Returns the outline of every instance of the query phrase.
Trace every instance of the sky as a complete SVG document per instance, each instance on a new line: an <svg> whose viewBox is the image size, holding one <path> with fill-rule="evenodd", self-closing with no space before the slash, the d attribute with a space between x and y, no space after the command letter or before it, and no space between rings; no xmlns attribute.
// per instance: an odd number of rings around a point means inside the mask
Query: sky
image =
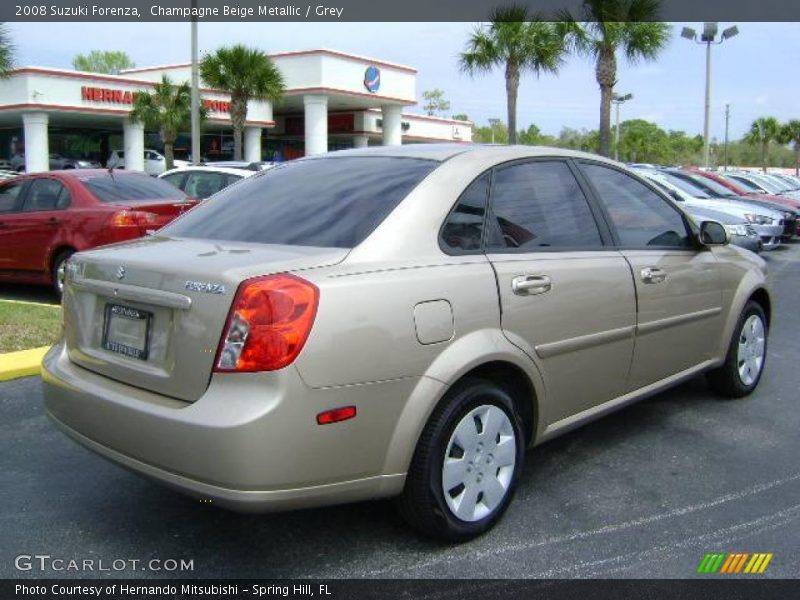
<svg viewBox="0 0 800 600"><path fill-rule="evenodd" d="M470 23L202 23L199 27L200 53L236 42L256 46L268 52L328 48L417 67L417 100L425 89L442 88L451 104L450 114L465 113L478 125L485 125L489 118L507 119L504 81L501 69L473 78L458 71L458 57L475 25ZM755 117L770 115L782 120L800 119L800 78L796 69L800 55L800 23L738 23L739 35L712 49L712 77L711 136L723 141L725 129L725 104L730 104L730 139L740 139ZM140 67L189 61L190 27L188 23L11 23L7 24L17 50L17 65L71 68L71 57L95 49L125 51ZM702 29L699 23L672 24L672 41L656 61L631 65L619 58L617 93L635 95L621 110L621 120L640 118L656 122L661 128L682 130L692 135L703 133L705 48L679 36L682 25ZM556 135L562 127L597 129L599 117L599 91L594 76L594 64L587 58L571 57L557 75L523 75L518 98L518 125L521 130L534 123L545 133ZM720 23L720 30L732 24Z"/></svg>

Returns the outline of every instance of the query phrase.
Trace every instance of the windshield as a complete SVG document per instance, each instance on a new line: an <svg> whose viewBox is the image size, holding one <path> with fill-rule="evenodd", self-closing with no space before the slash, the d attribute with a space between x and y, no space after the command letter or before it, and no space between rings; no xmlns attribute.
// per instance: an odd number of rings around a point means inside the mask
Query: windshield
<svg viewBox="0 0 800 600"><path fill-rule="evenodd" d="M665 180L679 189L693 197L707 199L711 198L711 195L700 187L668 172L663 171L659 173L664 177Z"/></svg>
<svg viewBox="0 0 800 600"><path fill-rule="evenodd" d="M287 245L351 248L363 241L414 188L439 165L438 161L391 157L329 157L285 163L262 172L218 193L160 232L166 236Z"/></svg>
<svg viewBox="0 0 800 600"><path fill-rule="evenodd" d="M754 183L750 181L734 175L722 175L727 179L731 180L735 184L743 188L749 192L759 192L763 193L764 190Z"/></svg>
<svg viewBox="0 0 800 600"><path fill-rule="evenodd" d="M750 175L751 178L762 188L768 192L774 194L781 193L779 192L784 191L776 184L764 178L760 177L756 175Z"/></svg>
<svg viewBox="0 0 800 600"><path fill-rule="evenodd" d="M106 203L132 203L158 200L175 201L185 201L188 197L185 193L174 186L162 180L145 175L126 174L116 171L111 175L101 175L83 178L79 179L99 201Z"/></svg>

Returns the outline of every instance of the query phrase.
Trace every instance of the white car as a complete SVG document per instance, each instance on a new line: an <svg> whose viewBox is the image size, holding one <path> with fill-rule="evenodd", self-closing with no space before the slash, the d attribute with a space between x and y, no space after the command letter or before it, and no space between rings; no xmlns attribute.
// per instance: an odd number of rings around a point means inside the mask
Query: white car
<svg viewBox="0 0 800 600"><path fill-rule="evenodd" d="M161 174L159 178L171 183L186 193L190 197L202 200L238 181L256 174L258 171L246 169L223 167L195 166L189 166L173 169Z"/></svg>
<svg viewBox="0 0 800 600"><path fill-rule="evenodd" d="M800 192L792 190L790 185L769 175L760 173L742 171L724 175L739 183L748 183L758 191L774 195L784 196L794 199L800 199Z"/></svg>
<svg viewBox="0 0 800 600"><path fill-rule="evenodd" d="M664 191L665 189L675 201L685 204L686 208L694 207L711 209L744 219L747 223L751 224L761 238L764 250L772 250L781 245L784 226L782 213L748 202L694 197L682 188L671 181L669 175L652 169L635 169L635 172L653 182Z"/></svg>
<svg viewBox="0 0 800 600"><path fill-rule="evenodd" d="M166 171L166 158L160 153L151 149L144 149L144 172L152 176L158 176ZM123 150L113 150L110 155L106 166L109 168L125 168L125 159ZM174 167L181 167L190 165L189 161L179 160L174 160Z"/></svg>

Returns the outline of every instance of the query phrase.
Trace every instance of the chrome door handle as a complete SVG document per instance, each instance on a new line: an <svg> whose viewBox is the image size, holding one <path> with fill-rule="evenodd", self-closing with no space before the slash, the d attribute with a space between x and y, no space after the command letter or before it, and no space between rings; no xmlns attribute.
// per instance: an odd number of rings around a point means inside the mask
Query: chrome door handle
<svg viewBox="0 0 800 600"><path fill-rule="evenodd" d="M513 278L511 282L512 292L518 295L534 295L544 293L550 290L552 286L551 279L547 276L539 276L521 275Z"/></svg>
<svg viewBox="0 0 800 600"><path fill-rule="evenodd" d="M666 280L667 276L666 272L659 268L655 267L648 267L641 270L641 278L644 283L649 284L653 284L660 283Z"/></svg>

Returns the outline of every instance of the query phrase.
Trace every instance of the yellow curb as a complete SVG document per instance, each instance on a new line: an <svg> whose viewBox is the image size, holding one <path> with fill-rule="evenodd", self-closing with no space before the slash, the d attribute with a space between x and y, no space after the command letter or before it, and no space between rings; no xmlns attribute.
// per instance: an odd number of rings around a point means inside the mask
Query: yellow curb
<svg viewBox="0 0 800 600"><path fill-rule="evenodd" d="M0 382L22 377L40 374L40 367L43 357L50 347L41 347L38 348L8 353L0 354Z"/></svg>

